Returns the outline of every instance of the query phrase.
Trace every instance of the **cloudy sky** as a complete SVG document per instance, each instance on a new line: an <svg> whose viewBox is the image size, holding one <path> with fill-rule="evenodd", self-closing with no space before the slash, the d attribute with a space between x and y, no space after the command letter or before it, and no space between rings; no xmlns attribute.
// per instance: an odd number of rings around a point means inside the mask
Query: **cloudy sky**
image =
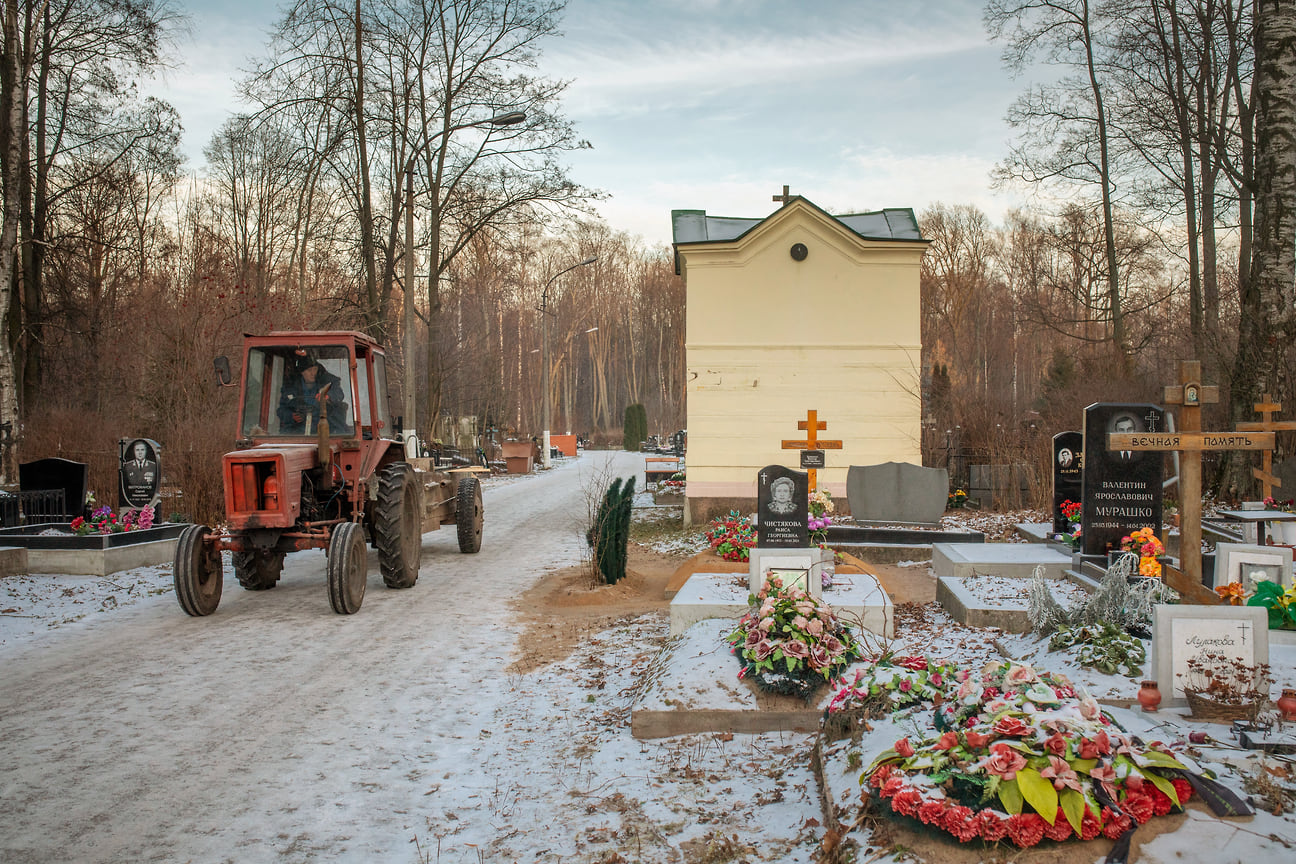
<svg viewBox="0 0 1296 864"><path fill-rule="evenodd" d="M919 210L936 201L977 204L997 220L1021 198L990 189L989 171L1005 151L1011 132L1003 121L1007 106L1027 82L1010 78L984 33L978 0L805 0L569 0L559 37L544 46L540 73L569 81L565 111L595 148L572 155L572 174L578 182L605 190L611 197L598 208L609 224L655 243L669 243L671 209L701 209L722 216L764 216L777 206L770 199L784 184L834 213L903 206ZM184 145L192 170L202 170L202 147L229 113L240 109L233 84L250 58L262 52L281 5L269 0L180 0L177 6L189 16L188 32L177 36L174 67L152 89L178 108L186 128Z"/></svg>

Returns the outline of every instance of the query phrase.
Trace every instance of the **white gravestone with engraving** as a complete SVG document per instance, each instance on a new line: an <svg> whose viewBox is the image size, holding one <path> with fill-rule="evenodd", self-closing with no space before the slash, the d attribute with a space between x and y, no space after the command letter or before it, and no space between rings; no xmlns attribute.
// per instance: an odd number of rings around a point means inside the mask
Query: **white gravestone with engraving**
<svg viewBox="0 0 1296 864"><path fill-rule="evenodd" d="M1167 706L1182 706L1187 704L1184 695L1184 683L1189 673L1188 661L1210 652L1250 666L1269 663L1267 611L1264 607L1172 605L1161 604L1154 607L1151 667Z"/></svg>

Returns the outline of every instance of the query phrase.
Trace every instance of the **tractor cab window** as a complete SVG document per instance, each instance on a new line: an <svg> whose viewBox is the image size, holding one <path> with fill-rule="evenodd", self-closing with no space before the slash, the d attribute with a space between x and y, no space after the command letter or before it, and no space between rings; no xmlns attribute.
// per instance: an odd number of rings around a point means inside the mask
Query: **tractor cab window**
<svg viewBox="0 0 1296 864"><path fill-rule="evenodd" d="M357 359L358 400L364 438L391 437L390 422L386 397L386 385L384 359L382 354L359 355ZM373 392L378 398L371 398L371 392L369 388L369 367L373 370ZM376 422L377 429L372 426Z"/></svg>
<svg viewBox="0 0 1296 864"><path fill-rule="evenodd" d="M318 434L321 417L327 421L330 436L354 435L354 401L351 388L350 354L345 346L310 346L304 349L292 346L255 347L248 352L247 381L241 428L244 435L297 436L314 436Z"/></svg>

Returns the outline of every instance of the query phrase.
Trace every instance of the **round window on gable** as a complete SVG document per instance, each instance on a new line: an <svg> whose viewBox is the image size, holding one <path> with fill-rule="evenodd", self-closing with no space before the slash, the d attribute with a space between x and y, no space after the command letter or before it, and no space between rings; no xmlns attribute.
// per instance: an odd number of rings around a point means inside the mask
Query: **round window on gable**
<svg viewBox="0 0 1296 864"><path fill-rule="evenodd" d="M793 259L798 262L803 261L808 257L808 250L805 244L801 243L794 243L790 249L790 254Z"/></svg>

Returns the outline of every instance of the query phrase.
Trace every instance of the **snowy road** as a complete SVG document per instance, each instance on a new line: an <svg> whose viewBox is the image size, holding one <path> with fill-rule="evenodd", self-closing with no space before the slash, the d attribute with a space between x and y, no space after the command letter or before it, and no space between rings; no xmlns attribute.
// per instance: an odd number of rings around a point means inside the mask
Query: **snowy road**
<svg viewBox="0 0 1296 864"><path fill-rule="evenodd" d="M425 534L423 566L415 588L396 592L383 587L372 549L364 607L354 616L334 615L327 601L321 552L290 555L281 584L270 592L243 592L227 566L224 596L216 614L199 620L184 615L169 592L65 627L0 644L0 862L22 862L551 861L602 861L617 849L630 850L630 860L687 861L739 833L761 845L764 860L807 860L814 840L800 826L818 812L804 761L805 739L740 736L732 743L697 737L647 744L630 739L625 716L637 672L652 657L665 629L660 618L640 619L561 663L524 676L505 676L519 632L511 623L510 602L546 569L575 563L581 555L587 488L609 477L609 466L626 475L642 464L637 454L595 452L543 475L487 487L484 546L477 556L460 555L453 528Z"/></svg>

